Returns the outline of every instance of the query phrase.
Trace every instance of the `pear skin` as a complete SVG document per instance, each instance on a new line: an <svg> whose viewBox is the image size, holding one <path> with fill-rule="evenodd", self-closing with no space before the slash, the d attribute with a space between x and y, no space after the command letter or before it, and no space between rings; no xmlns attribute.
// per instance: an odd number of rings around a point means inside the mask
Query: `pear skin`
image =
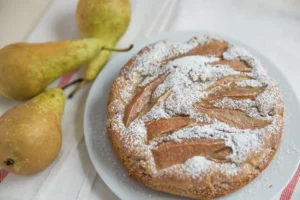
<svg viewBox="0 0 300 200"><path fill-rule="evenodd" d="M65 98L63 91L60 89L56 88L54 89L50 89L42 93L30 100L9 110L0 117L0 166L10 172L21 175L30 175L41 171L48 167L52 163L59 153L62 143L61 124L61 120L64 108Z"/></svg>
<svg viewBox="0 0 300 200"><path fill-rule="evenodd" d="M130 22L131 14L131 8L129 0L79 0L77 7L76 16L78 26L81 33L83 37L92 37L101 39L102 42L105 47L113 48L125 32ZM95 59L88 63L84 79L87 81L93 81L96 77L107 61L111 53L111 51L102 50Z"/></svg>
<svg viewBox="0 0 300 200"><path fill-rule="evenodd" d="M101 50L103 46L100 39L87 38L86 39L76 40L70 40L54 42L40 43L17 43L6 46L0 50L0 95L17 100L26 100L36 95L42 91L52 82L59 77L80 67L81 65L86 63L96 56Z"/></svg>

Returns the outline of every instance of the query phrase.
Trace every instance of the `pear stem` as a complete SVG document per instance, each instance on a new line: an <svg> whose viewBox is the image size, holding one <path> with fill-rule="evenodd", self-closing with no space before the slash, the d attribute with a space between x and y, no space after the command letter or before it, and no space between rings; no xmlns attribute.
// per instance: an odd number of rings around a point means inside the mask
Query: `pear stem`
<svg viewBox="0 0 300 200"><path fill-rule="evenodd" d="M64 90L70 86L75 84L79 83L73 91L68 95L68 99L71 99L77 91L81 89L87 82L87 81L81 78L76 80L75 80L72 82L61 88ZM133 47L135 45L131 44L129 47L121 49L112 48L104 46L103 45L102 50L112 51L117 52L123 52L130 51Z"/></svg>
<svg viewBox="0 0 300 200"><path fill-rule="evenodd" d="M70 86L81 82L85 79L82 78L79 78L79 79L72 81L74 82L69 83L63 87L61 88L64 90Z"/></svg>
<svg viewBox="0 0 300 200"><path fill-rule="evenodd" d="M103 46L102 50L112 51L117 52L124 52L128 51L132 49L134 45L132 43L129 47L121 49L112 48L104 46Z"/></svg>
<svg viewBox="0 0 300 200"><path fill-rule="evenodd" d="M70 99L74 96L76 92L82 88L87 82L86 80L82 80L76 87L68 96L68 99Z"/></svg>

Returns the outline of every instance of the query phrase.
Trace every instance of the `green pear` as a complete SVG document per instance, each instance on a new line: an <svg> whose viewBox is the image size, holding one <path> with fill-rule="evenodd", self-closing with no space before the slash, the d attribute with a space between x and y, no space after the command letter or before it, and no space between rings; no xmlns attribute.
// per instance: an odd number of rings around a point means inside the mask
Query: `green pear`
<svg viewBox="0 0 300 200"><path fill-rule="evenodd" d="M119 50L113 49L119 40L126 31L130 21L131 15L131 8L129 0L79 0L77 7L76 16L78 26L81 33L83 37L90 37L99 38L107 49L102 50L93 60L88 63L85 74L84 79L84 83L78 86L77 91L86 82L93 81L96 77L107 61L112 51L128 51L133 47L131 46L128 48Z"/></svg>
<svg viewBox="0 0 300 200"><path fill-rule="evenodd" d="M76 40L70 40L54 42L40 43L17 43L6 46L0 50L0 95L17 100L26 100L36 95L42 91L52 82L59 77L78 68L96 56L101 50L103 46L100 39L87 38L86 39Z"/></svg>
<svg viewBox="0 0 300 200"><path fill-rule="evenodd" d="M59 153L62 144L61 125L61 120L64 108L65 98L63 91L57 88L50 89L42 93L30 100L9 110L0 117L0 167L1 167L8 171L16 174L25 175L33 174L41 171L46 168L52 163Z"/></svg>

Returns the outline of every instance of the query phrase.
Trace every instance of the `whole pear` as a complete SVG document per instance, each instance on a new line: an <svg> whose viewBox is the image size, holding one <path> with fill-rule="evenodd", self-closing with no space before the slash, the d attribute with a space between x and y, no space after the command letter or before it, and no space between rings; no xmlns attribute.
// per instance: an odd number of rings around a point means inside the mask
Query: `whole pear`
<svg viewBox="0 0 300 200"><path fill-rule="evenodd" d="M76 40L68 40L55 42L39 43L17 43L6 46L0 50L0 95L17 100L26 100L36 95L42 91L52 82L59 77L78 68L93 58L100 52L103 46L100 39L87 38L86 39Z"/></svg>
<svg viewBox="0 0 300 200"><path fill-rule="evenodd" d="M62 143L61 126L61 120L64 108L65 97L63 91L60 89L56 88L54 89L50 89L42 93L30 100L9 110L0 117L0 166L6 170L15 174L26 175L37 173L48 167L54 160L57 156L61 148Z"/></svg>
<svg viewBox="0 0 300 200"><path fill-rule="evenodd" d="M79 0L77 7L76 17L78 26L81 33L83 37L93 37L101 39L104 46L109 48L113 48L125 32L129 24L131 16L131 8L129 0ZM111 51L104 50L99 53L97 57L88 63L84 79L87 81L93 81L97 76L99 72L107 61L110 55Z"/></svg>

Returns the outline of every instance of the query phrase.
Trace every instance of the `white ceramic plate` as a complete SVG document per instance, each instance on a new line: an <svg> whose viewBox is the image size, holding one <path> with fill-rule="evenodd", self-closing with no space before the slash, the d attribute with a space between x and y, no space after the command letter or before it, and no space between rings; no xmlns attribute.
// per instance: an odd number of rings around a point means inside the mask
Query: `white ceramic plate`
<svg viewBox="0 0 300 200"><path fill-rule="evenodd" d="M229 195L222 198L223 199L238 200L236 199L249 200L257 199L260 200L269 200L279 194L287 184L292 177L299 163L299 151L300 147L299 130L299 124L300 114L298 102L288 82L275 65L257 51L245 45L231 39L225 36L203 32L182 32L164 33L135 43L134 48L130 51L125 53L121 53L108 63L94 82L88 97L85 110L84 123L85 139L91 159L97 171L103 180L118 197L125 200L148 200L152 199L159 200L184 199L181 197L172 195L150 189L135 181L127 175L127 171L117 159L114 154L107 135L105 124L106 106L110 85L117 76L122 66L143 47L158 40L166 39L184 42L194 36L200 36L205 34L215 36L244 47L260 59L268 71L270 76L276 80L279 84L285 105L285 124L282 142L279 149L269 167L254 181L245 187Z"/></svg>

